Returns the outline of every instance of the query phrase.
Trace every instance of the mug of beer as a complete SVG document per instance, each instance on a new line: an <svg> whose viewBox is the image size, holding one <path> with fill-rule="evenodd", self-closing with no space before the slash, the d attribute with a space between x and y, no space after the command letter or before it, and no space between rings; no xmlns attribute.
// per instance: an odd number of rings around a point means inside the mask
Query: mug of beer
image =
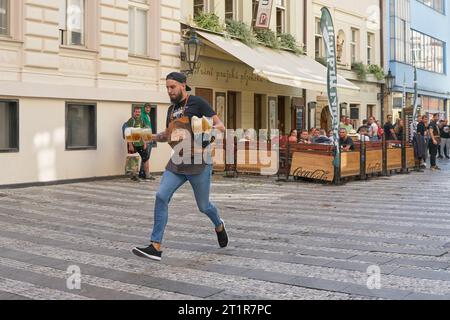
<svg viewBox="0 0 450 320"><path fill-rule="evenodd" d="M125 131L125 138L127 143L129 143L133 142L132 133L132 128L126 128Z"/></svg>
<svg viewBox="0 0 450 320"><path fill-rule="evenodd" d="M142 132L143 130L139 128L132 128L131 133L133 142L137 142L141 141L142 137Z"/></svg>
<svg viewBox="0 0 450 320"><path fill-rule="evenodd" d="M144 142L148 143L152 141L152 130L150 129L143 129L142 132L142 138Z"/></svg>
<svg viewBox="0 0 450 320"><path fill-rule="evenodd" d="M191 119L193 133L197 135L198 134L209 133L211 130L213 126L213 120L214 119L205 117L199 118L195 116Z"/></svg>

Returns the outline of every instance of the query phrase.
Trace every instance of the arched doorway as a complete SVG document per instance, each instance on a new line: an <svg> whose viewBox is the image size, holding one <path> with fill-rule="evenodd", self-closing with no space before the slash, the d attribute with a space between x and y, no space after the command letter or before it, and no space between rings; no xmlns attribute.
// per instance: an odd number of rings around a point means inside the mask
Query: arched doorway
<svg viewBox="0 0 450 320"><path fill-rule="evenodd" d="M332 126L332 119L330 111L328 106L325 106L322 110L321 114L320 123L321 129L325 129L326 131L331 130Z"/></svg>

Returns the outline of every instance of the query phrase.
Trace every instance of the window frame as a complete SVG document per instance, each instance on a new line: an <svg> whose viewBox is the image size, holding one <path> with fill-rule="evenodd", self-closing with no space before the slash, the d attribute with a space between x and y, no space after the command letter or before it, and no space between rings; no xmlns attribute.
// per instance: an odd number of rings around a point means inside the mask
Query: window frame
<svg viewBox="0 0 450 320"><path fill-rule="evenodd" d="M64 0L65 4L63 8L65 9L64 16L64 29L60 29L60 45L69 47L74 48L88 48L88 37L87 33L88 27L88 7L89 5L87 0L81 0L83 5L83 14L82 12L83 20L82 26L81 39L82 39L81 44L71 44L69 39L73 39L69 35L71 33L68 27L67 21L68 17L68 0ZM94 1L90 0L88 1Z"/></svg>
<svg viewBox="0 0 450 320"><path fill-rule="evenodd" d="M367 65L371 65L375 64L376 57L375 56L375 46L376 38L374 33L368 32L367 35Z"/></svg>
<svg viewBox="0 0 450 320"><path fill-rule="evenodd" d="M128 51L129 55L133 56L142 57L150 57L149 46L149 17L150 5L148 0L144 3L130 0L132 1L128 1L128 13L130 17L130 10L134 9L134 24L133 28L134 30L134 34L136 34L136 30L138 30L137 26L137 22L136 15L137 11L140 10L144 11L146 20L146 25L145 50L144 54L136 52L136 49L132 53L130 45L128 45ZM136 45L138 39L139 38L135 37L134 42L134 48L136 48ZM131 23L130 18L128 22L130 28ZM131 33L129 31L129 39Z"/></svg>
<svg viewBox="0 0 450 320"><path fill-rule="evenodd" d="M447 74L446 70L447 64L445 60L446 54L446 42L434 37L419 31L415 29L411 29L412 51L417 49L417 44L420 49L420 54L418 54L422 59L418 61L415 61L415 57L411 62L419 69L425 71L442 75L446 75ZM439 43L441 46L432 47L432 43ZM416 37L421 40L419 44L415 43ZM439 65L439 58L441 58L441 65ZM443 56L438 56L440 52ZM413 52L412 57L416 54ZM431 61L426 59L434 59ZM431 68L428 67L431 65ZM442 68L442 72L440 71Z"/></svg>
<svg viewBox="0 0 450 320"><path fill-rule="evenodd" d="M196 6L195 0L193 0L193 8L192 6L193 12L193 18L194 20L197 16L196 15L196 7L201 7L204 9L201 11L205 12L209 11L208 10L207 4L208 6L207 0L199 0L203 2L202 3L201 5L197 4Z"/></svg>
<svg viewBox="0 0 450 320"><path fill-rule="evenodd" d="M314 38L315 39L314 41L315 59L319 58L323 58L325 56L324 53L323 35L322 35L320 27L320 18L316 17L315 19L315 23L314 32L315 33ZM317 41L318 40L320 41L318 42L319 48L316 47ZM318 32L319 30L319 34ZM317 54L318 52L318 56Z"/></svg>
<svg viewBox="0 0 450 320"><path fill-rule="evenodd" d="M252 26L254 27L256 24L257 16L258 14L259 0L252 0Z"/></svg>
<svg viewBox="0 0 450 320"><path fill-rule="evenodd" d="M152 121L152 134L155 135L158 133L158 121L157 123L158 117L158 106L156 103L148 102L143 102L139 103L132 103L131 106L131 112L130 117L132 118L134 114L134 110L135 106L141 107L146 104L150 104L151 108L151 116L153 115L155 121ZM156 148L158 144L156 141L153 141L152 146L154 148Z"/></svg>
<svg viewBox="0 0 450 320"><path fill-rule="evenodd" d="M6 33L0 33L0 37L10 38L11 36L11 6L12 8L11 0L6 0L6 5L5 9L6 13Z"/></svg>
<svg viewBox="0 0 450 320"><path fill-rule="evenodd" d="M276 28L277 34L280 34L288 32L287 31L287 0L275 0L276 2L276 18L275 16L276 22ZM281 14L281 30L279 33L278 19L278 15L279 11ZM283 2L280 4L277 2L279 1Z"/></svg>
<svg viewBox="0 0 450 320"><path fill-rule="evenodd" d="M146 48L146 53L143 55L139 53L133 52L130 51L130 41L128 38L128 56L143 59L148 59L160 61L161 57L160 52L161 43L160 45L161 37L160 31L161 29L160 25L161 15L161 5L160 0L148 0L144 3L138 2L132 0L128 0L128 17L130 16L130 9L134 7L135 8L144 9L146 13ZM129 17L128 19L129 29L130 27L130 22ZM130 37L130 33L129 31L128 37ZM135 30L137 29L135 24Z"/></svg>
<svg viewBox="0 0 450 320"><path fill-rule="evenodd" d="M426 4L424 0L416 0L420 3L428 8L433 10L443 15L446 15L446 1L444 0L432 0L432 5L430 5ZM440 10L435 6L436 1L440 1L440 2L442 5L442 10Z"/></svg>
<svg viewBox="0 0 450 320"><path fill-rule="evenodd" d="M16 109L17 113L16 115L17 119L17 124L15 132L17 141L17 148L6 148L4 149L0 148L0 154L3 153L19 153L20 151L20 104L18 99L0 99L0 102L13 103L17 104L16 105Z"/></svg>
<svg viewBox="0 0 450 320"><path fill-rule="evenodd" d="M228 19L233 20L237 20L237 5L236 0L225 0L224 5L225 3L225 8L224 15L226 21ZM231 12L229 12L227 12L227 1L230 1L232 6L232 8ZM231 18L227 18L227 14L229 14L231 13L232 17Z"/></svg>
<svg viewBox="0 0 450 320"><path fill-rule="evenodd" d="M96 102L86 102L70 101L66 101L65 106L65 151L74 151L93 150L97 150L98 144L98 137L97 116L97 108L98 106ZM94 125L94 146L90 146L74 147L69 146L69 126L68 128L69 120L69 108L71 105L84 106L94 106L94 121L93 119Z"/></svg>
<svg viewBox="0 0 450 320"><path fill-rule="evenodd" d="M351 64L357 63L360 59L360 54L359 50L360 44L360 29L353 27L351 28L350 37L350 56ZM353 57L353 48L354 50L355 55Z"/></svg>

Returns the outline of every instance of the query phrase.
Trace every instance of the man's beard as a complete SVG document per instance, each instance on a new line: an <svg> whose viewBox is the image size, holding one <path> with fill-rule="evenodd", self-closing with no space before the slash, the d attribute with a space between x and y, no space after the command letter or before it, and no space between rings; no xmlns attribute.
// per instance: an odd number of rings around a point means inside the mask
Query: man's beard
<svg viewBox="0 0 450 320"><path fill-rule="evenodd" d="M171 98L171 102L174 104L177 104L181 102L183 98L183 95L181 91L178 96L174 98Z"/></svg>

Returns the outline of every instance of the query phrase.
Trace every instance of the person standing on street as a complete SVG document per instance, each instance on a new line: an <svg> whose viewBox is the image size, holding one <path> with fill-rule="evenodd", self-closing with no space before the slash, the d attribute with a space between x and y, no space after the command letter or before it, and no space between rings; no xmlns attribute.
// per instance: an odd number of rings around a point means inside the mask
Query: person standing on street
<svg viewBox="0 0 450 320"><path fill-rule="evenodd" d="M384 126L384 132L386 139L386 141L390 141L397 140L397 138L396 134L394 130L393 120L393 116L392 115L388 115L387 117L387 121Z"/></svg>
<svg viewBox="0 0 450 320"><path fill-rule="evenodd" d="M154 260L160 261L162 256L161 246L168 219L168 206L175 192L188 181L193 189L198 208L202 213L206 214L214 225L219 245L222 249L228 245L228 237L225 227L224 221L220 218L218 210L210 200L210 193L212 173L212 165L204 162L198 163L193 161L193 157L187 156L185 153L191 151L183 149L174 153L168 164L162 177L159 189L156 194L154 213L154 223L149 246L144 248L136 247L131 251L137 256ZM185 74L174 72L168 75L166 79L166 88L172 104L169 108L166 123L167 129L153 138L158 142L169 142L173 148L176 138L193 140L193 132L190 124L194 116L200 118L207 117L213 119L212 129L223 133L226 130L223 123L208 103L201 97L187 95L190 89L187 85ZM186 131L182 134L172 130L175 126L186 124ZM180 160L180 152L184 154Z"/></svg>
<svg viewBox="0 0 450 320"><path fill-rule="evenodd" d="M438 147L440 143L440 133L438 125L439 116L438 112L437 114L434 114L429 126L428 125L428 129L430 140L429 139L430 158L430 162L431 170L433 171L440 170L436 163L436 159L438 151Z"/></svg>
<svg viewBox="0 0 450 320"><path fill-rule="evenodd" d="M144 179L148 179L150 174L149 169L149 160L150 154L148 151L149 143L144 142L142 139L140 141L134 142L128 142L128 151L131 155L136 152L140 154L145 172L145 176ZM137 128L142 129L146 127L141 117L141 106L133 106L133 117L128 120L127 125L128 128ZM132 180L139 181L139 178L133 174Z"/></svg>
<svg viewBox="0 0 450 320"><path fill-rule="evenodd" d="M446 157L444 158L449 159L450 159L450 127L447 119L445 120L444 120L441 128L440 129L441 145L440 143L441 151L441 155Z"/></svg>
<svg viewBox="0 0 450 320"><path fill-rule="evenodd" d="M149 180L156 180L150 172L150 159L153 146L153 142L149 142L146 149L147 155L149 160L146 162L141 164L140 172L139 174L139 178ZM145 128L152 130L151 116L150 115L151 109L151 105L148 103L141 108L141 118Z"/></svg>

